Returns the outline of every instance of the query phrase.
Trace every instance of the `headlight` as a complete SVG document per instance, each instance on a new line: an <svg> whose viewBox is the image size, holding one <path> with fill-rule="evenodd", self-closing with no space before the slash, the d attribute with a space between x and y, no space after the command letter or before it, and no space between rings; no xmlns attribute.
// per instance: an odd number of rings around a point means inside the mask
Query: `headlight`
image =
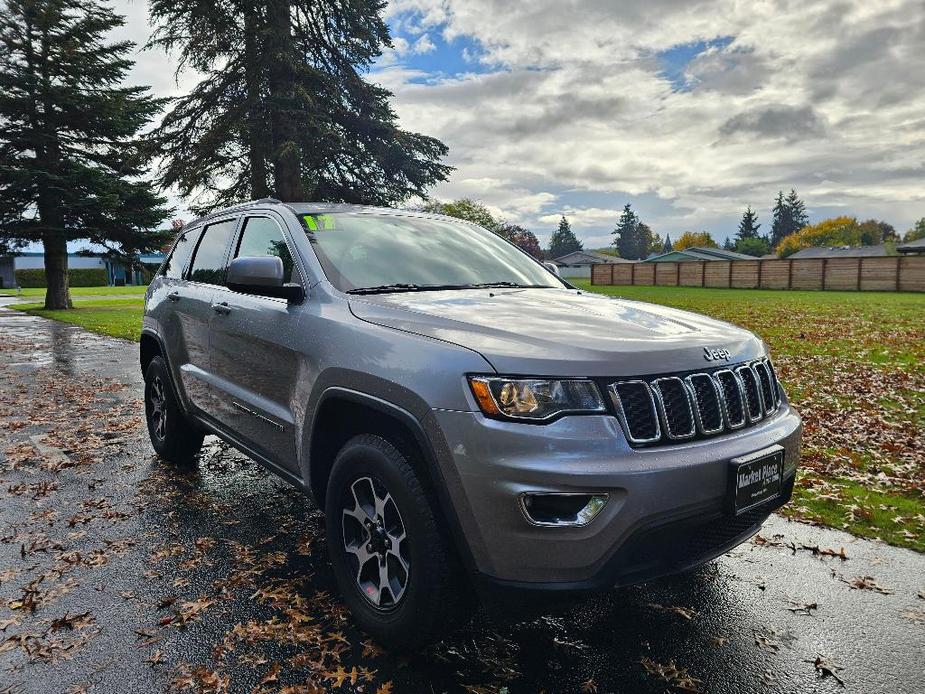
<svg viewBox="0 0 925 694"><path fill-rule="evenodd" d="M532 379L479 376L469 376L470 386L482 411L487 415L501 418L540 421L565 413L592 413L607 411L595 382L582 379L553 380L536 378Z"/></svg>

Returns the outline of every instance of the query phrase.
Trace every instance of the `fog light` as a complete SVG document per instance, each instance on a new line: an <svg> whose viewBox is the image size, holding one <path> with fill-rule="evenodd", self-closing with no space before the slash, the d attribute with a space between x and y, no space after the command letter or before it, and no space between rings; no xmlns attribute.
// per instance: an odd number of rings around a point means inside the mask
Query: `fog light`
<svg viewBox="0 0 925 694"><path fill-rule="evenodd" d="M577 493L558 493L539 492L521 494L520 499L521 510L528 521L533 525L555 527L580 527L588 524L598 515L605 505L607 498L607 494Z"/></svg>

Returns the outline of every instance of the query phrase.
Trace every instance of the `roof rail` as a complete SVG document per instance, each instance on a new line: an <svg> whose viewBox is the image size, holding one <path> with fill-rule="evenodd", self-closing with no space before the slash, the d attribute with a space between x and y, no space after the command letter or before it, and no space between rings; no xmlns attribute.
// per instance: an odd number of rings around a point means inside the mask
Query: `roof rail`
<svg viewBox="0 0 925 694"><path fill-rule="evenodd" d="M267 197L256 200L253 200L244 202L224 208L219 212L225 212L246 207L257 204L266 203L282 204L279 199L272 197Z"/></svg>

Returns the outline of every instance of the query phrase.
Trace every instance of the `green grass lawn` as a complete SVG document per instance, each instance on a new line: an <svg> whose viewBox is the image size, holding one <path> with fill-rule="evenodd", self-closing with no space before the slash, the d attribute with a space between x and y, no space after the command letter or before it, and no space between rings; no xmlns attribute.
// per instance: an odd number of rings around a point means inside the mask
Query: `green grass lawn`
<svg viewBox="0 0 925 694"><path fill-rule="evenodd" d="M134 286L112 287L108 286L88 287L71 287L70 291L72 298L76 298L84 296L143 295L147 288L146 284L138 286ZM32 298L33 297L44 299L46 291L46 288L25 288L21 290L21 294L18 294L16 289L5 288L0 290L0 296L20 296Z"/></svg>
<svg viewBox="0 0 925 694"><path fill-rule="evenodd" d="M793 517L843 529L862 536L880 538L889 543L925 551L925 294L866 292L818 292L627 286L591 286L588 280L572 282L586 290L629 299L651 302L706 314L751 329L767 341L788 395L805 420L801 469L793 500L782 512Z"/></svg>
<svg viewBox="0 0 925 694"><path fill-rule="evenodd" d="M74 309L59 311L45 311L42 303L15 304L10 307L32 314L77 325L97 333L137 341L140 337L144 301L142 297L134 298L86 299L82 300L77 295L74 299Z"/></svg>

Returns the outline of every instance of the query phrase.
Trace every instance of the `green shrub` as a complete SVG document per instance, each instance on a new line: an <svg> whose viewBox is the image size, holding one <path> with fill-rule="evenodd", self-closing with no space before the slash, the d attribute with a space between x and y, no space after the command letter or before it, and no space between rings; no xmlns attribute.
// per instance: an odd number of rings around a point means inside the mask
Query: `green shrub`
<svg viewBox="0 0 925 694"><path fill-rule="evenodd" d="M68 270L70 287L91 287L108 285L108 278L105 268L81 268ZM15 273L17 284L23 288L47 288L47 283L44 268L35 269L18 269Z"/></svg>
<svg viewBox="0 0 925 694"><path fill-rule="evenodd" d="M16 284L23 288L43 288L47 286L44 269L19 269L15 271Z"/></svg>
<svg viewBox="0 0 925 694"><path fill-rule="evenodd" d="M75 287L81 287L104 286L108 285L108 278L105 268L87 268L85 269L77 269L69 270L69 285Z"/></svg>

